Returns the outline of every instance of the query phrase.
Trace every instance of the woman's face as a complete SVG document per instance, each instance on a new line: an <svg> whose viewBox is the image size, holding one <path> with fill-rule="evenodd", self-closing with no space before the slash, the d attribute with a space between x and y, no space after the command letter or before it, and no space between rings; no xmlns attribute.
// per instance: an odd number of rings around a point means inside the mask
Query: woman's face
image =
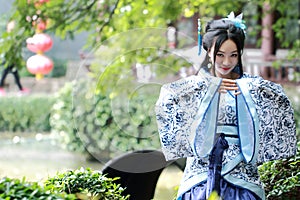
<svg viewBox="0 0 300 200"><path fill-rule="evenodd" d="M216 51L216 57L214 61L214 52L215 44L209 51L209 56L215 68L215 73L217 77L226 78L232 78L232 71L238 63L239 53L238 55L238 50L236 44L231 40L229 39L224 42L223 43L218 51L217 53Z"/></svg>

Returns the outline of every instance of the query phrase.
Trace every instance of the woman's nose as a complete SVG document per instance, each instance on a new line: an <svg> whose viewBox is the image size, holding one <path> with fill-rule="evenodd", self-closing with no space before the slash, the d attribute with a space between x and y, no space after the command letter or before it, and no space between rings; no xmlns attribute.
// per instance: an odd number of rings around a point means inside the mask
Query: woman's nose
<svg viewBox="0 0 300 200"><path fill-rule="evenodd" d="M230 58L227 56L225 56L223 60L223 64L226 65L230 65L231 63Z"/></svg>

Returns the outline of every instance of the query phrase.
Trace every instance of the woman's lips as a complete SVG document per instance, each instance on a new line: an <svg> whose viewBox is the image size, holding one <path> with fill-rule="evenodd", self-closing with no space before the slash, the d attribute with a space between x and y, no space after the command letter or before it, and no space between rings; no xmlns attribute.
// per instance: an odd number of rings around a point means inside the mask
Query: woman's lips
<svg viewBox="0 0 300 200"><path fill-rule="evenodd" d="M222 67L224 68L222 69L226 71L232 69L230 68L226 68Z"/></svg>

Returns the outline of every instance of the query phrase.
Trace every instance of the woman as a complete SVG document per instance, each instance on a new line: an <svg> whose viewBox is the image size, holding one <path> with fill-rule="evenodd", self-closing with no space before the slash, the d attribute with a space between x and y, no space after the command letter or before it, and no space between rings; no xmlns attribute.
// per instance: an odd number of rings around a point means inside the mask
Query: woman
<svg viewBox="0 0 300 200"><path fill-rule="evenodd" d="M265 199L264 191L260 181L257 166L263 162L276 159L288 158L296 153L296 129L291 104L280 85L271 82L258 77L243 73L243 67L241 58L244 46L245 34L245 26L242 22L241 17L235 18L231 14L226 18L209 22L206 27L206 32L203 37L203 46L211 63L211 67L206 70L202 69L197 75L188 77L165 85L161 88L161 93L156 105L157 122L163 151L167 160L171 160L183 157L187 158L185 172L178 193L178 199L186 200L207 199L213 192L218 194L221 198L226 200Z"/></svg>

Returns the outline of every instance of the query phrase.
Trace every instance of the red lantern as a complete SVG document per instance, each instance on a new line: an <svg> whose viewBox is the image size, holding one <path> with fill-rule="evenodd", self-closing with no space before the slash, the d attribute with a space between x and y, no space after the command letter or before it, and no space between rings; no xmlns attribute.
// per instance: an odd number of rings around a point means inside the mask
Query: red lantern
<svg viewBox="0 0 300 200"><path fill-rule="evenodd" d="M29 72L36 75L36 79L38 80L42 79L44 75L50 73L53 68L53 64L52 60L47 57L44 55L40 54L36 54L36 55L31 56L27 61L26 65Z"/></svg>
<svg viewBox="0 0 300 200"><path fill-rule="evenodd" d="M44 52L50 50L52 48L53 42L50 36L44 33L37 33L39 34L35 34L33 37L29 38L26 40L27 46L28 49L33 52L38 53Z"/></svg>

